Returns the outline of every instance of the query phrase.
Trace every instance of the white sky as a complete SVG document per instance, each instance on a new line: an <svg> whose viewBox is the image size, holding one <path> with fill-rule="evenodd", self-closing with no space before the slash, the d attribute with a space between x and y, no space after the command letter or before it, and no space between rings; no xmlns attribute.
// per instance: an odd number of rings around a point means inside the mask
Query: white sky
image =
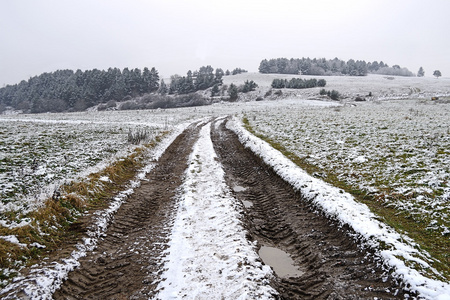
<svg viewBox="0 0 450 300"><path fill-rule="evenodd" d="M275 1L255 0L158 0L0 0L0 86L17 83L44 72L50 72L60 69L105 69L109 67L134 68L155 67L164 78L174 74L185 75L189 69L193 71L204 65L231 70L238 67L257 72L260 60L281 57L293 58L318 57L378 61L382 60L390 65L398 64L416 73L420 66L424 67L426 76L431 76L434 70L439 69L445 77L450 77L450 0L281 0Z"/></svg>

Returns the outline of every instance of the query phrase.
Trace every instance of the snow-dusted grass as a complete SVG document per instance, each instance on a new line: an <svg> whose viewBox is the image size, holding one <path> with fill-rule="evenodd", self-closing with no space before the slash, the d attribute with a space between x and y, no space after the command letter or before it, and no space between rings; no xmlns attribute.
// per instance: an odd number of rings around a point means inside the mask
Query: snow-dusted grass
<svg viewBox="0 0 450 300"><path fill-rule="evenodd" d="M217 159L210 136L210 124L206 124L201 130L199 140L195 145L191 154L185 180L182 186L178 207L174 222L165 264L165 268L159 288L158 299L272 299L277 293L268 285L269 279L273 274L269 266L263 265L256 251L256 247L246 239L246 235L239 218L241 208L233 197L230 189L225 183L223 170Z"/></svg>
<svg viewBox="0 0 450 300"><path fill-rule="evenodd" d="M141 167L143 159L149 159L147 150L154 147L162 133L173 129L191 116L185 114L173 120L170 115L160 111L143 113L135 112L88 113L3 116L0 121L0 193L0 237L0 285L4 285L19 270L44 249L53 246L63 240L70 224L92 203L100 204L119 192L118 188L124 188L129 180L135 175L135 168ZM144 130L150 133L145 145L132 145L127 142L129 130ZM53 200L54 191L58 191L57 197Z"/></svg>
<svg viewBox="0 0 450 300"><path fill-rule="evenodd" d="M6 288L0 291L4 296L5 299L17 299L19 294L23 292L29 299L52 299L52 295L60 286L67 277L68 273L79 265L79 258L83 257L90 251L94 250L99 240L104 234L115 212L119 209L121 205L135 189L140 186L140 182L144 179L146 174L154 167L152 161L156 160L163 154L165 150L181 132L185 127L182 125L174 129L172 134L158 144L147 154L147 158L150 163L145 165L130 182L127 189L116 194L107 208L95 212L96 217L95 222L86 233L87 237L77 244L77 249L72 252L70 256L57 262L49 262L44 261L30 267L30 271L28 275L15 278L13 283L9 284ZM15 243L19 243L15 236L1 237L6 238ZM2 270L5 276L17 270L13 269Z"/></svg>
<svg viewBox="0 0 450 300"><path fill-rule="evenodd" d="M414 77L389 76L381 75L371 75L361 77L349 76L317 76L297 75L275 74L244 73L232 76L225 76L223 79L224 84L228 85L232 83L236 85L241 85L247 80L252 80L258 84L259 88L256 92L249 93L253 96L243 96L243 98L255 99L258 96L264 97L265 93L270 89L273 79L286 79L297 78L308 79L312 78L325 79L327 83L325 89L330 90L337 90L344 98L347 97L353 99L357 96L365 97L371 92L373 96L369 98L375 100L418 98L422 98L429 99L433 96L450 96L450 78ZM315 88L298 90L282 89L284 93L292 97L307 99L308 98L318 98L320 87Z"/></svg>
<svg viewBox="0 0 450 300"><path fill-rule="evenodd" d="M397 230L408 230L423 247L436 255L441 261L435 263L440 264L448 279L448 251L450 231L449 205L450 197L450 110L449 104L435 104L430 101L403 100L377 103L362 103L355 107L351 106L328 108L292 106L275 108L247 114L247 121L254 132L273 142L298 159L302 164L307 166L314 176L346 189L364 200L371 200L376 205L394 210L396 220L390 220L388 215L380 215L381 219L395 226Z"/></svg>
<svg viewBox="0 0 450 300"><path fill-rule="evenodd" d="M301 192L305 199L313 203L331 218L338 220L342 224L349 224L368 246L374 248L388 267L392 268L392 275L400 279L407 284L407 288L417 292L425 299L450 299L450 286L447 282L429 278L420 273L417 269L427 269L436 274L436 270L429 265L429 256L415 248L416 244L409 238L399 233L379 220L365 205L355 201L352 195L319 179L309 175L281 153L262 140L249 133L236 118L235 122L227 126L238 134L240 141L258 155L284 179ZM413 268L419 266L421 268Z"/></svg>
<svg viewBox="0 0 450 300"><path fill-rule="evenodd" d="M138 129L145 130L151 133L150 139L161 133L163 127L150 124L136 124L113 122L54 120L50 119L44 120L8 119L0 121L0 189L1 193L0 212L13 209L20 203L34 209L30 198L37 202L52 194L59 184L79 176L87 175L94 170L106 165L115 157L129 154L137 146L127 143L127 136L129 131Z"/></svg>
<svg viewBox="0 0 450 300"><path fill-rule="evenodd" d="M449 109L447 104L433 104L429 101L374 102L342 107L336 102L306 100L317 97L318 89L291 91L283 101L221 103L204 107L147 111L126 111L4 116L0 116L0 189L2 193L0 204L0 227L17 231L31 223L31 219L20 217L43 206L45 200L62 183L77 178L81 180L90 174L105 169L113 162L133 152L137 148L126 144L128 129L147 128L157 134L163 130L172 130L176 125L189 123L202 118L226 115L245 115L253 129L284 149L291 160L299 159L317 177L348 189L362 199L377 199L376 203L390 211L391 215L377 216L382 228L393 220L405 220L421 229L413 239L424 237L425 241L434 242L443 249L441 265L448 268L448 246L449 150ZM417 97L425 99L430 95L445 95L449 93L450 81L446 78L401 78L387 79L381 76L369 76L364 78L326 77L328 89L335 89L347 96L372 92L377 99ZM417 251L418 246L404 234L398 235L388 228L393 239L380 248L387 262L400 267L397 272L412 282L412 289L425 289L425 293L432 294L434 284L413 269L432 271L433 259L424 251ZM256 81L262 89L249 94L249 100L264 95L273 79L281 75L242 74L223 78L227 85L234 79L238 85L248 79ZM42 245L35 243L30 244L11 233L2 235L0 244L8 243L17 249L26 244L31 249L39 249ZM98 185L108 185L110 178L99 174ZM13 187L20 190L21 185L26 191L16 195L8 194ZM338 205L333 208L335 216L348 208ZM398 238L407 248L394 250ZM449 286L437 284L435 295ZM357 218L359 210L345 222ZM396 226L397 231L403 234L403 226ZM67 270L71 268L69 263L61 268ZM12 269L3 274L7 278ZM194 157L193 166L199 167ZM21 261L14 267L19 270ZM314 194L320 194L320 188Z"/></svg>

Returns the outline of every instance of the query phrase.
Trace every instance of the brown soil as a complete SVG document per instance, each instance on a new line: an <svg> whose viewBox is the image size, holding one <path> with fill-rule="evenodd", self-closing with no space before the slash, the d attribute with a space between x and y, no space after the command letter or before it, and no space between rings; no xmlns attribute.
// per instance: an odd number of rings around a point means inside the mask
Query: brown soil
<svg viewBox="0 0 450 300"><path fill-rule="evenodd" d="M283 278L275 276L271 285L281 294L280 299L374 299L396 299L403 298L403 291L380 265L369 250L365 250L350 236L356 236L347 228L341 228L321 214L280 178L257 157L239 143L237 136L222 125L217 128L213 125L211 137L217 153L226 173L226 180L230 187L239 186L235 193L236 199L253 206L243 209L242 219L248 231L248 239L257 240L259 245L276 247L288 253L302 273L299 277ZM193 124L178 137L167 150L147 177L117 212L95 251L80 259L80 267L70 273L68 278L54 294L54 299L148 299L154 297L164 267L162 262L163 252L167 247L171 224L176 205L176 193L182 183L188 157L198 136L200 126Z"/></svg>
<svg viewBox="0 0 450 300"><path fill-rule="evenodd" d="M277 175L250 151L244 148L235 135L222 125L218 130L213 131L212 136L216 151L225 170L228 186L244 187L234 195L244 203L251 202L252 206L245 208L243 218L249 233L248 239L257 240L259 245L274 246L290 254L295 264L304 274L296 278L276 278L273 282L273 286L281 295L283 299L372 299L376 297L383 299L403 299L403 291L379 265L381 264L370 251L364 249L351 237L356 235L347 228L341 228L313 207L297 192Z"/></svg>
<svg viewBox="0 0 450 300"><path fill-rule="evenodd" d="M161 264L162 252L167 246L171 215L174 210L176 192L182 181L184 172L187 167L187 160L199 131L195 126L191 126L177 138L160 159L157 165L148 175L146 179L130 198L119 209L95 252L89 254L80 260L81 266L69 274L69 278L54 295L54 299L147 299L155 295L158 276L164 268Z"/></svg>

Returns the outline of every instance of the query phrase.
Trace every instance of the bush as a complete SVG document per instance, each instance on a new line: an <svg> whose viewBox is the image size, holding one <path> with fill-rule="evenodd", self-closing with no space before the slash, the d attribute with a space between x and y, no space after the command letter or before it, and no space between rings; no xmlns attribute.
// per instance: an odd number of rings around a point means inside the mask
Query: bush
<svg viewBox="0 0 450 300"><path fill-rule="evenodd" d="M230 100L230 101L234 101L237 100L238 96L238 89L236 85L232 84L230 84L228 91L229 96Z"/></svg>
<svg viewBox="0 0 450 300"><path fill-rule="evenodd" d="M318 79L317 85L320 87L325 87L326 85L326 80L324 79L320 79L319 81Z"/></svg>
<svg viewBox="0 0 450 300"><path fill-rule="evenodd" d="M329 95L330 98L334 100L339 100L340 96L341 96L339 92L335 90L332 90Z"/></svg>
<svg viewBox="0 0 450 300"><path fill-rule="evenodd" d="M147 129L139 129L139 128L132 131L131 128L128 133L128 137L127 139L128 143L132 144L137 145L143 142L145 142L149 139L150 135Z"/></svg>
<svg viewBox="0 0 450 300"><path fill-rule="evenodd" d="M341 96L339 92L335 90L329 91L330 90L326 91L325 89L321 89L319 93L321 94L319 95L326 95L332 99L335 100L339 100L339 99Z"/></svg>
<svg viewBox="0 0 450 300"><path fill-rule="evenodd" d="M133 101L129 101L122 103L120 107L120 110L134 110L138 109L138 105Z"/></svg>
<svg viewBox="0 0 450 300"><path fill-rule="evenodd" d="M246 92L254 91L258 86L253 80L249 81L245 81L244 85L239 88L239 91L243 93L248 93Z"/></svg>

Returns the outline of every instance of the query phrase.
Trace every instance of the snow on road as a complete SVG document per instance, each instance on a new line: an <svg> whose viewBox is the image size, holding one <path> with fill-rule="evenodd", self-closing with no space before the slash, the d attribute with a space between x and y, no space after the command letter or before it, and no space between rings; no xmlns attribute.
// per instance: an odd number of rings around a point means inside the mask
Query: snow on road
<svg viewBox="0 0 450 300"><path fill-rule="evenodd" d="M190 156L185 181L182 186L178 207L174 222L165 264L166 269L162 275L162 280L158 286L159 292L158 299L272 299L278 293L268 285L269 279L273 274L269 266L263 265L256 252L255 246L245 238L246 233L239 219L239 213L240 207L224 180L224 172L217 158L210 136L210 123L201 128L199 139L196 143Z"/></svg>

